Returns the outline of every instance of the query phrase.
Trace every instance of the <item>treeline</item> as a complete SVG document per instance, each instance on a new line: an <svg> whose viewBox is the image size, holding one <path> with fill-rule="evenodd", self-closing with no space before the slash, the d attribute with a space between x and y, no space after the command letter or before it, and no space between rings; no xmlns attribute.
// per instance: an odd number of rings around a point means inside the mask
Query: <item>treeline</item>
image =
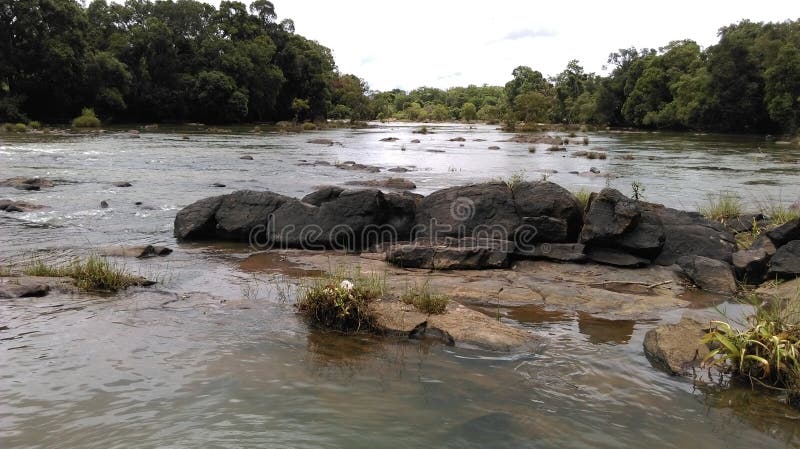
<svg viewBox="0 0 800 449"><path fill-rule="evenodd" d="M800 20L766 24L743 21L721 29L719 43L704 50L692 40L675 41L659 49L623 49L609 56L610 73L606 76L585 72L578 61L570 61L564 71L549 79L527 66L517 67L512 74L513 78L503 87L486 86L448 89L421 88L409 92L397 91L371 94L371 112L374 117L418 120L471 119L503 121L512 126L518 122L577 123L659 129L681 129L744 133L796 133L800 124Z"/></svg>
<svg viewBox="0 0 800 449"><path fill-rule="evenodd" d="M659 49L623 49L608 56L609 75L586 73L578 61L570 61L564 71L549 78L529 67L518 66L505 86L471 86L442 89L424 87L413 90L371 91L363 78L339 73L329 49L295 33L292 20L278 21L273 4L266 0L254 0L249 6L235 1L222 1L219 8L194 0L128 0L123 4L94 0L84 8L75 0L18 0L0 2L0 122L67 121L89 106L105 121L128 122L194 121L220 123L334 119L439 121L456 120L504 121L510 127L520 122L579 123L661 129L684 129L728 132L795 133L800 125L800 20L777 23L740 22L721 29L719 43L704 49L691 40L675 41Z"/></svg>
<svg viewBox="0 0 800 449"><path fill-rule="evenodd" d="M0 2L0 121L12 122L33 119L51 122L64 122L79 114L82 108L91 106L102 119L123 122L183 121L224 122L281 120L286 118L309 119L326 117L330 106L332 89L337 72L330 50L295 33L291 19L278 22L273 4L266 0L255 0L248 6L236 1L222 1L219 8L194 0L160 1L128 0L123 4L94 0L85 8L75 0L15 0Z"/></svg>

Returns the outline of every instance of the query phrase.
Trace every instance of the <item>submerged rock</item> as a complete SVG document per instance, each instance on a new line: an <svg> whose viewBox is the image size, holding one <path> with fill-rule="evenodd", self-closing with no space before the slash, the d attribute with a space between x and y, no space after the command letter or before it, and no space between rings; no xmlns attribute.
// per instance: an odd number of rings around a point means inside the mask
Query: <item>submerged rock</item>
<svg viewBox="0 0 800 449"><path fill-rule="evenodd" d="M353 185L388 188L402 190L409 190L416 189L416 184L404 178L385 178L387 179L365 180L359 180L346 182L345 185Z"/></svg>
<svg viewBox="0 0 800 449"><path fill-rule="evenodd" d="M330 139L322 138L314 138L316 139L311 139L307 141L307 143L314 144L331 146L338 142L336 142Z"/></svg>
<svg viewBox="0 0 800 449"><path fill-rule="evenodd" d="M43 188L55 186L55 182L52 180L44 178L13 177L0 181L0 186L11 187L21 190L33 191L37 191Z"/></svg>
<svg viewBox="0 0 800 449"><path fill-rule="evenodd" d="M393 142L399 140L399 138L395 137L386 137L379 140L382 142Z"/></svg>
<svg viewBox="0 0 800 449"><path fill-rule="evenodd" d="M123 188L132 187L132 185L130 182L124 181L118 181L120 182L115 182L112 184L114 187Z"/></svg>
<svg viewBox="0 0 800 449"><path fill-rule="evenodd" d="M159 256L165 256L170 254L174 251L166 246L152 245L147 245L145 246L127 246L111 247L105 248L100 251L101 255L124 257L147 258Z"/></svg>
<svg viewBox="0 0 800 449"><path fill-rule="evenodd" d="M707 325L690 318L683 318L679 323L662 325L650 330L646 333L643 345L645 354L653 365L674 375L684 375L689 373L693 368L698 367L709 353L708 347L700 342L706 334Z"/></svg>
<svg viewBox="0 0 800 449"><path fill-rule="evenodd" d="M22 201L15 201L6 199L2 199L0 202L0 211L3 211L11 213L14 212L27 212L41 209L45 207L40 205L30 203Z"/></svg>
<svg viewBox="0 0 800 449"><path fill-rule="evenodd" d="M425 315L412 306L401 302L384 300L374 304L373 309L377 316L377 326L385 331L406 333L410 338L418 338L427 334L447 344L474 346L484 349L506 352L526 351L531 352L538 349L540 342L533 334L519 328L511 326L457 303L449 304L445 313L436 315Z"/></svg>
<svg viewBox="0 0 800 449"><path fill-rule="evenodd" d="M693 256L683 256L677 260L677 264L681 267L685 274L701 289L713 293L731 295L737 291L737 285L733 273L732 268L728 263L713 259L701 256L691 255Z"/></svg>
<svg viewBox="0 0 800 449"><path fill-rule="evenodd" d="M15 298L36 297L46 296L50 292L51 287L48 283L42 282L35 278L5 278L0 281L0 298L7 299Z"/></svg>
<svg viewBox="0 0 800 449"><path fill-rule="evenodd" d="M245 160L254 160L253 156L249 155L245 155L243 156L242 156L238 159Z"/></svg>

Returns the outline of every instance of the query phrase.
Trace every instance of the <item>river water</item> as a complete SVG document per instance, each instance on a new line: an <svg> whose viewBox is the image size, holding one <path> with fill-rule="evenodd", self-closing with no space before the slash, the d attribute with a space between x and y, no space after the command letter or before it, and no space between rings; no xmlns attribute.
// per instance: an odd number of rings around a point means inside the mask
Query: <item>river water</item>
<svg viewBox="0 0 800 449"><path fill-rule="evenodd" d="M571 190L598 190L609 184L629 195L633 180L643 184L645 199L691 210L706 202L707 193L735 192L753 209L778 202L788 205L800 200L800 148L747 137L646 133L588 133L589 145L567 145L568 152L547 152L547 146L502 142L510 136L490 126L429 125L434 134L411 134L417 125L391 125L358 130L341 129L296 134L235 129L230 133L206 134L189 127L141 133L138 139L121 130L93 136L0 135L0 177L37 176L60 180L57 186L32 193L0 187L0 197L46 205L47 209L23 214L0 214L0 264L23 262L32 257L61 260L112 244L165 244L177 250L166 258L118 261L131 270L161 281L158 286L100 298L81 295L0 301L0 447L349 447L678 447L797 447L800 443L800 415L769 396L742 388L722 391L654 370L642 354L642 339L655 322L613 321L595 317L530 310L509 311L503 319L531 329L547 341L537 353L508 355L392 338L339 336L310 328L293 313L291 279L303 270L280 263L246 263L248 248L235 245L176 244L171 232L176 210L198 199L241 189L260 189L301 197L318 186L387 176L307 163L351 161L388 168L399 166L412 170L398 175L414 181L423 195L439 188L519 174L534 180L544 175ZM570 157L577 150L607 151L606 160ZM338 141L334 146L308 144L313 137ZM587 176L591 167L617 177ZM129 181L132 188L113 187L116 181ZM675 321L682 311L664 318Z"/></svg>

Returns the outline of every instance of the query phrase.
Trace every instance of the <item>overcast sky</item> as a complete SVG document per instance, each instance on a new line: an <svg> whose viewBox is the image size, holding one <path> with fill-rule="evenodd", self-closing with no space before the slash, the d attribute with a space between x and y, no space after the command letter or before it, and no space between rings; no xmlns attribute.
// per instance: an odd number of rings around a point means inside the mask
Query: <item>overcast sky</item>
<svg viewBox="0 0 800 449"><path fill-rule="evenodd" d="M397 87L409 89L424 85L443 88L471 84L505 84L516 66L527 65L547 76L562 71L570 59L578 59L587 71L600 72L610 52L631 46L656 48L666 45L669 41L690 38L705 47L716 43L718 28L746 18L755 21L782 21L800 18L800 0L723 1L679 0L657 2L639 1L515 1L505 0L479 1L407 0L388 2L357 0L273 0L279 19L290 18L294 20L297 32L332 49L337 64L341 72L355 74L366 80L372 89L387 90ZM218 0L207 1L218 6Z"/></svg>

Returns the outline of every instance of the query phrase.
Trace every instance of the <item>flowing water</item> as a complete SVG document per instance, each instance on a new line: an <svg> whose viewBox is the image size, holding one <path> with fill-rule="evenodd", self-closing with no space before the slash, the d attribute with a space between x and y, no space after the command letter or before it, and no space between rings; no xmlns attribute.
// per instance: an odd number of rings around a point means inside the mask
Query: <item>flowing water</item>
<svg viewBox="0 0 800 449"><path fill-rule="evenodd" d="M388 168L399 166L412 170L398 175L414 181L422 194L444 187L508 176L521 171L534 180L549 172L549 179L571 189L599 190L609 184L629 194L633 180L645 185L645 199L691 210L706 201L706 193L736 192L755 210L760 204L792 204L800 199L798 147L769 143L757 138L646 133L589 133L590 145L570 145L567 152L546 152L547 146L502 142L510 136L487 126L433 126L434 134L412 134L413 124L295 134L274 132L206 134L183 128L142 134L137 139L124 132L68 136L0 136L0 177L37 176L60 180L56 186L32 193L0 187L0 197L46 205L46 209L22 214L0 214L0 265L33 257L61 259L113 244L165 244L177 250L166 258L119 261L132 270L162 280L158 286L101 298L82 295L0 300L0 447L349 447L693 447L797 447L800 443L800 415L771 397L742 388L722 390L667 375L651 367L642 352L642 338L654 322L620 321L527 308L503 310L503 320L530 328L547 341L537 353L507 355L396 338L344 337L311 329L293 313L291 280L305 271L268 256L247 259L248 248L237 245L176 244L171 232L176 210L200 198L241 189L265 189L300 197L318 186L387 176L312 164L351 161ZM598 147L609 154L606 160L569 157L576 151ZM306 143L310 138L327 138L339 142L331 146ZM591 166L617 177L588 176ZM132 188L113 187L115 181L130 181ZM379 142L392 135L399 141ZM680 310L664 319L678 319ZM448 141L462 135L466 142Z"/></svg>

